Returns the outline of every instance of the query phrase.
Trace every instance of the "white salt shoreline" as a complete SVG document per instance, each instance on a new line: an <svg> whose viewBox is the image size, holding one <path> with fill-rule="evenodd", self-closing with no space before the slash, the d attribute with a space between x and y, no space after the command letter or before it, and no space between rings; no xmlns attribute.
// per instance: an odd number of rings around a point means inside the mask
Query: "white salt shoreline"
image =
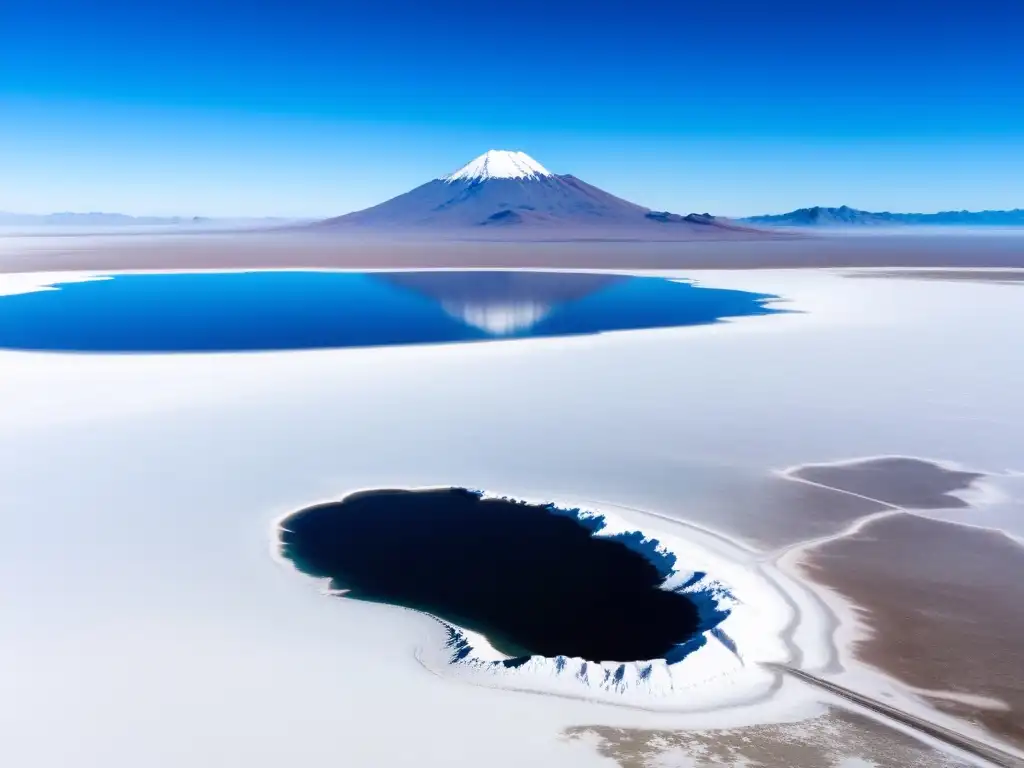
<svg viewBox="0 0 1024 768"><path fill-rule="evenodd" d="M737 646L734 654L716 639L673 665L655 662L587 664L581 659L546 659L539 656L512 670L490 663L507 659L480 635L436 617L428 617L455 631L468 641L473 653L464 662L452 663L452 650L440 635L433 647L417 649L416 658L435 675L477 685L574 698L645 710L679 713L705 712L748 705L766 700L778 686L778 674L761 665L767 662L790 663L797 657L819 654L823 651L791 647L798 634L801 642L815 637L813 632L797 632L803 615L817 606L801 603L796 595L783 593L788 581L779 574L765 575L752 552L722 535L703 531L681 522L632 510L562 498L552 499L484 491L484 497L510 498L530 504L549 504L603 518L606 527L597 536L639 531L648 539L657 539L664 551L672 553L685 572L705 572L710 580L723 583L730 593L730 614L719 626ZM290 517L303 509L381 488L359 488L342 493L332 500L313 502L275 518L271 526L270 552L275 561L301 573L283 554L280 534ZM648 680L637 679L636 668L654 665ZM580 666L591 671L586 684L575 673ZM406 487L413 491L447 489L451 486ZM611 685L611 675L625 673L625 679ZM556 666L567 669L565 674L555 674ZM321 592L335 594L325 586Z"/></svg>

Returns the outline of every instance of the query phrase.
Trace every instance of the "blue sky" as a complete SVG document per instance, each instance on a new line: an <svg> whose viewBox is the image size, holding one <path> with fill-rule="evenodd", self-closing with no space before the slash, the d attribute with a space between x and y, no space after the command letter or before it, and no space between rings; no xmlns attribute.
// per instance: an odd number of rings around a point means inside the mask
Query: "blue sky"
<svg viewBox="0 0 1024 768"><path fill-rule="evenodd" d="M817 204L914 211L1024 207L1024 6L1017 0L979 0L952 10L921 0L832 4L816 2L594 2L521 0L515 3L279 0L142 3L132 0L7 0L0 8L0 211L113 210L137 214L318 216L342 213L381 201L452 169L490 148L522 149L555 172L570 173L636 202L660 209L743 215Z"/></svg>

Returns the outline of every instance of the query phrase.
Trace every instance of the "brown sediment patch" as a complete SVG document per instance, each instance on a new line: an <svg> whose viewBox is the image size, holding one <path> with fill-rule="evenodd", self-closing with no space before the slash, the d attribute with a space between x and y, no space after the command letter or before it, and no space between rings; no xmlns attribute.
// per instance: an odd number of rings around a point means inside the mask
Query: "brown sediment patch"
<svg viewBox="0 0 1024 768"><path fill-rule="evenodd" d="M875 513L891 509L889 505L804 482L793 482L791 476L772 475L753 482L739 482L724 491L716 501L720 504L720 520L717 524L731 536L742 539L759 548L772 550L810 540L838 534L858 520ZM740 517L733 510L743 510Z"/></svg>
<svg viewBox="0 0 1024 768"><path fill-rule="evenodd" d="M929 461L910 457L878 457L834 464L804 465L789 471L787 476L844 492L876 500L892 506L909 509L942 509L968 507L967 503L951 493L969 489L974 482L985 476L980 473L951 470Z"/></svg>
<svg viewBox="0 0 1024 768"><path fill-rule="evenodd" d="M937 270L928 270L915 269L911 270L876 270L848 273L846 277L867 278L907 279L1008 284L1019 284L1024 283L1024 270L957 270L953 269Z"/></svg>
<svg viewBox="0 0 1024 768"><path fill-rule="evenodd" d="M592 740L601 755L615 761L623 768L706 768L743 765L747 768L838 768L858 759L877 768L962 768L970 764L927 745L908 735L861 714L832 707L826 714L800 723L752 726L732 729L693 731L648 730L594 726L573 727L564 732L568 738Z"/></svg>
<svg viewBox="0 0 1024 768"><path fill-rule="evenodd" d="M1017 747L1024 746L1024 591L1024 549L1003 534L905 514L898 514L873 521L854 534L825 543L804 554L802 568L810 577L848 597L857 605L870 634L855 645L855 656L917 689L935 708L980 726ZM937 692L935 697L926 697L929 690Z"/></svg>

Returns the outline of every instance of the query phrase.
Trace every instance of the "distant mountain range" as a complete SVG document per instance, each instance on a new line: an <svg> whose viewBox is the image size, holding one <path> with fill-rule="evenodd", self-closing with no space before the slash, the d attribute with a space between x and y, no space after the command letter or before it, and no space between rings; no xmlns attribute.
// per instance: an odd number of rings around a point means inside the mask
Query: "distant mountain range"
<svg viewBox="0 0 1024 768"><path fill-rule="evenodd" d="M799 209L785 214L756 216L740 219L745 223L761 226L798 227L858 227L916 225L947 226L1024 226L1024 209L972 211L948 211L928 214L914 213L869 212L852 208L846 205L836 208L819 206Z"/></svg>
<svg viewBox="0 0 1024 768"><path fill-rule="evenodd" d="M611 236L675 240L765 237L764 231L706 214L683 215L651 210L608 193L573 176L553 174L522 151L490 150L452 173L427 182L406 193L372 207L310 225L320 231L392 231L476 233L476 237L510 237L528 232L540 237L579 238Z"/></svg>
<svg viewBox="0 0 1024 768"><path fill-rule="evenodd" d="M288 220L281 218L268 217L260 218L241 218L221 219L197 216L193 217L178 217L134 216L118 213L94 212L61 212L46 214L21 214L0 211L0 226L50 227L109 227L132 226L170 226L191 225L204 226L224 224L252 224L282 222Z"/></svg>
<svg viewBox="0 0 1024 768"><path fill-rule="evenodd" d="M869 227L921 225L942 226L1024 226L1024 209L922 213L868 212L847 206L802 208L783 214L753 216L735 220L704 213L679 214L652 210L607 193L571 175L554 175L524 153L491 150L452 174L434 180L374 207L306 225L283 217L228 218L135 216L103 212L61 212L46 214L20 214L0 211L0 226L35 228L56 227L79 228L147 226L196 228L255 227L292 223L321 230L363 229L391 230L474 230L481 231L570 230L583 237L600 230L636 235L686 239L765 236L764 228Z"/></svg>

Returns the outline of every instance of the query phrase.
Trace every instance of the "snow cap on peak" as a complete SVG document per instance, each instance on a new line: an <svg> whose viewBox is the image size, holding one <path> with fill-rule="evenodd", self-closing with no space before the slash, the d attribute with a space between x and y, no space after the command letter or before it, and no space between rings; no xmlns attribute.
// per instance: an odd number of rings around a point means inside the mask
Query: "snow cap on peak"
<svg viewBox="0 0 1024 768"><path fill-rule="evenodd" d="M440 178L444 182L465 181L480 181L499 178L514 179L533 179L554 175L522 151L490 150L454 172Z"/></svg>

